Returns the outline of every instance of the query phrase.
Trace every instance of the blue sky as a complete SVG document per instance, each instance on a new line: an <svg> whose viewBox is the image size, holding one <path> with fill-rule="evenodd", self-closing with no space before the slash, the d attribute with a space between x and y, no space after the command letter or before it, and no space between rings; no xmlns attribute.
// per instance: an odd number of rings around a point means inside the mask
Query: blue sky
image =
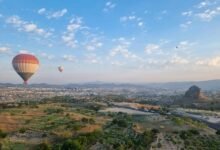
<svg viewBox="0 0 220 150"><path fill-rule="evenodd" d="M38 83L43 82L60 84L65 83L85 82L94 81L117 82L126 82L137 83L179 81L197 80L220 79L220 45L219 41L220 33L220 0L195 0L191 1L163 0L89 0L55 0L51 1L39 0L35 1L25 0L20 0L16 2L12 0L0 0L0 61L1 67L0 82L8 82L19 83L21 80L14 71L11 65L11 61L14 56L19 53L30 53L36 55L40 61L40 67L36 74L31 78L31 83ZM64 73L59 73L57 69L61 64L64 68Z"/></svg>

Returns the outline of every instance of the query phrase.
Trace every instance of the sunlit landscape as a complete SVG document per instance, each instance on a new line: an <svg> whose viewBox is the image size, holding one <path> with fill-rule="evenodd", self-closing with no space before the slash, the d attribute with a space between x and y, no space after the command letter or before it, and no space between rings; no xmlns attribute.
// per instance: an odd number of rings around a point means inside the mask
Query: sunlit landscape
<svg viewBox="0 0 220 150"><path fill-rule="evenodd" d="M0 0L0 122L0 150L220 150L220 46L219 42L220 32L220 0L201 0L189 1L161 0L157 1L151 0L77 0L73 1L63 0L56 0L50 1L40 0L36 1L24 0L15 1L11 0Z"/></svg>

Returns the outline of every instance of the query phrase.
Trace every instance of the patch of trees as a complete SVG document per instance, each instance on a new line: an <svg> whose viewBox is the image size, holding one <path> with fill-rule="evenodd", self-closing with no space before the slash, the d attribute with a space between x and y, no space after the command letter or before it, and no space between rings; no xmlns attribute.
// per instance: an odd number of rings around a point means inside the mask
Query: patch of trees
<svg viewBox="0 0 220 150"><path fill-rule="evenodd" d="M19 133L23 133L22 134L26 132L27 129L25 128L20 128L19 131Z"/></svg>
<svg viewBox="0 0 220 150"><path fill-rule="evenodd" d="M59 113L63 113L64 111L64 109L60 108L46 108L48 109L44 110L45 113L50 114Z"/></svg>
<svg viewBox="0 0 220 150"><path fill-rule="evenodd" d="M68 123L66 127L69 129L73 129L73 130L77 131L84 127L84 126L85 125L80 122L76 121L72 121Z"/></svg>
<svg viewBox="0 0 220 150"><path fill-rule="evenodd" d="M6 138L7 137L7 133L2 131L1 129L0 132L0 138Z"/></svg>
<svg viewBox="0 0 220 150"><path fill-rule="evenodd" d="M179 138L185 139L189 138L195 135L199 135L199 131L194 129L191 129L187 131L181 131L179 135L181 137Z"/></svg>
<svg viewBox="0 0 220 150"><path fill-rule="evenodd" d="M42 144L37 145L35 149L38 150L51 150L51 146L50 148L49 144L45 143L40 143Z"/></svg>
<svg viewBox="0 0 220 150"><path fill-rule="evenodd" d="M220 138L219 136L211 135L204 135L200 134L197 130L191 129L192 130L182 131L179 133L179 137L184 141L184 148L187 149L195 149L212 150L219 150L220 146Z"/></svg>
<svg viewBox="0 0 220 150"><path fill-rule="evenodd" d="M217 130L216 133L218 135L220 135L220 130Z"/></svg>
<svg viewBox="0 0 220 150"><path fill-rule="evenodd" d="M108 149L116 149L120 150L130 149L150 149L151 142L152 143L155 139L155 133L151 131L146 131L143 133L131 136L127 136L122 134L123 133L119 133L119 135L112 137L112 134L109 132L95 131L95 132L82 135L72 139L67 139L62 145L58 145L55 147L61 147L58 149L65 150L84 150L88 149L92 146L98 143L102 145L103 148Z"/></svg>
<svg viewBox="0 0 220 150"><path fill-rule="evenodd" d="M95 120L92 118L83 118L80 120L84 123L91 124L95 124Z"/></svg>
<svg viewBox="0 0 220 150"><path fill-rule="evenodd" d="M98 142L102 136L103 132L99 131L95 131L95 132L84 134L82 134L78 136L71 139L69 139L65 140L62 144L58 144L54 145L55 146L51 149L56 150L85 150L87 149Z"/></svg>
<svg viewBox="0 0 220 150"><path fill-rule="evenodd" d="M196 126L200 128L204 128L208 126L206 124L199 121L192 120L191 118L187 117L176 117L172 116L171 120L177 125L181 126L182 125L186 124Z"/></svg>
<svg viewBox="0 0 220 150"><path fill-rule="evenodd" d="M45 103L56 102L65 102L69 103L75 101L73 97L69 96L57 96L50 98L46 98L42 99L40 103L45 104Z"/></svg>
<svg viewBox="0 0 220 150"><path fill-rule="evenodd" d="M110 126L116 125L117 126L122 128L126 128L130 126L132 126L133 122L132 124L131 118L132 120L131 116L128 115L124 113L119 112L118 114L117 112L117 116L116 114L113 119L109 125Z"/></svg>
<svg viewBox="0 0 220 150"><path fill-rule="evenodd" d="M158 129L146 130L145 132L141 133L136 132L133 128L133 124L132 117L126 114L120 113L119 113L102 129L104 130L96 131L89 133L76 135L76 136L69 139L66 139L64 142L54 146L53 150L57 149L62 150L84 150L89 149L94 146L95 147L100 146L101 148L99 149L107 149L124 150L128 149L132 150L139 149L150 149L151 144L156 138L157 133L159 133ZM82 118L81 122L89 122L88 118Z"/></svg>

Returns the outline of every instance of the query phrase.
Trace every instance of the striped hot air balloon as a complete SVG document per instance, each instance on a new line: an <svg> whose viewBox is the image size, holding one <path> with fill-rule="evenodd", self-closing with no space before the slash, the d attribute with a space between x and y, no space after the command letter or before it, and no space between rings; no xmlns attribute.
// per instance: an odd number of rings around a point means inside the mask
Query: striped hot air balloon
<svg viewBox="0 0 220 150"><path fill-rule="evenodd" d="M39 63L38 59L34 56L29 54L19 54L13 58L12 64L14 69L18 74L24 81L24 84L27 84L27 82L30 78L37 70L39 67Z"/></svg>

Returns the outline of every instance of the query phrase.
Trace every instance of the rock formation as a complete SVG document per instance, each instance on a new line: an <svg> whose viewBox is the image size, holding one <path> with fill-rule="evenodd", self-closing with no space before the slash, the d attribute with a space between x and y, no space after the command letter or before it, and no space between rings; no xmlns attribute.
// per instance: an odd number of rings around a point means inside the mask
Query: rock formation
<svg viewBox="0 0 220 150"><path fill-rule="evenodd" d="M195 86L191 86L186 92L184 97L187 98L193 99L196 100L202 100L207 99L205 95L204 97L204 95L201 91L201 89L197 86L193 85Z"/></svg>

